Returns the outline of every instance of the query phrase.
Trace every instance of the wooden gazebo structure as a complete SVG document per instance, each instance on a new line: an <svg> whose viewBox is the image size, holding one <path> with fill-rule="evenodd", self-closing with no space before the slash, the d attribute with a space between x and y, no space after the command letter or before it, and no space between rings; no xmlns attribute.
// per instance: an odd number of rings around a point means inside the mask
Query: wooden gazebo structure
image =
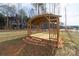
<svg viewBox="0 0 79 59"><path fill-rule="evenodd" d="M43 46L48 46L46 45L53 47L57 47L55 48L62 47L63 46L62 41L62 40L59 35L60 30L59 26L60 28L59 23L59 18L60 16L59 15L49 14L41 14L43 15L39 15L31 18L28 22L28 32L27 30L28 34L25 40L25 42L32 44ZM46 28L44 27L47 26ZM47 25L44 25L45 24Z"/></svg>

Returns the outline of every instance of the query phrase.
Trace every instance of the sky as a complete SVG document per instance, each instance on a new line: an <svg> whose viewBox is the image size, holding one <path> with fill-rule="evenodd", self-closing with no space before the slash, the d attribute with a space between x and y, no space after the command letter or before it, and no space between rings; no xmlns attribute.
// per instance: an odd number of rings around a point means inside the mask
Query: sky
<svg viewBox="0 0 79 59"><path fill-rule="evenodd" d="M67 25L71 25L69 26L74 25L78 25L79 27L79 3L69 3L71 4L66 3L64 4L60 3L61 7L60 8L60 16L61 14L60 22L66 23L65 22L65 6L66 8L67 20ZM28 7L25 9L28 9L28 13L31 17L31 14L33 17L33 13L37 14L35 12L35 10L32 14L32 12L30 12L32 8L34 8L32 5L28 4L26 5L30 7ZM46 8L49 9L49 7ZM26 7L25 5L24 9L25 7Z"/></svg>
<svg viewBox="0 0 79 59"><path fill-rule="evenodd" d="M64 22L65 22L65 6L66 8L67 20L67 25L78 25L79 27L79 3L70 3L72 4L67 4L62 7L61 10L61 14L62 16L61 21Z"/></svg>

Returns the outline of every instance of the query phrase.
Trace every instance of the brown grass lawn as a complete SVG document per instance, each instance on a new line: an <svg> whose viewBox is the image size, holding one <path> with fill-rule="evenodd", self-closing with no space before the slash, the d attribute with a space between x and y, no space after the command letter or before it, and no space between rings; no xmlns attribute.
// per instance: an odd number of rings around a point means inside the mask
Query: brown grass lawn
<svg viewBox="0 0 79 59"><path fill-rule="evenodd" d="M16 31L10 31L4 32L0 32L0 42L4 41L11 40L18 38L23 37L27 35L27 31L25 30L20 30Z"/></svg>
<svg viewBox="0 0 79 59"><path fill-rule="evenodd" d="M18 55L50 55L49 51L50 53L50 49L47 47L36 46L34 45L25 44L22 39L24 38L21 38L27 35L27 32L24 30L20 30L18 31L4 32L0 32L0 55L16 55L16 52L19 51L20 51ZM57 49L56 55L60 55L58 56L62 55L66 56L70 56L73 55L71 56L75 55L79 55L79 32L70 32L70 37L69 34L66 32L61 32L60 34L64 39L64 47L62 48ZM23 49L20 50L20 48L22 48L23 46ZM38 52L35 52L36 51Z"/></svg>

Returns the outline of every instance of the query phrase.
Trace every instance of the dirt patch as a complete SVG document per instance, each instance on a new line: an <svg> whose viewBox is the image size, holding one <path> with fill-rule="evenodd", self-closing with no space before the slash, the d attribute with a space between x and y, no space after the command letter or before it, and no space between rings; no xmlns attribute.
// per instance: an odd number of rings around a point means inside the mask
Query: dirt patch
<svg viewBox="0 0 79 59"><path fill-rule="evenodd" d="M17 44L1 44L0 47L0 55L4 55L2 56L6 55L4 56L11 55L15 55L19 48L21 47L22 43L21 42L17 42Z"/></svg>
<svg viewBox="0 0 79 59"><path fill-rule="evenodd" d="M53 50L52 49L51 50L49 46L43 47L43 46L33 45L33 44L26 44L26 43L25 44L23 40L19 40L17 41L15 40L14 42L16 43L9 43L9 44L8 43L6 44L4 43L4 44L0 44L0 54L1 56L15 56L16 55L16 56L49 56L52 55ZM12 41L13 42L13 41ZM16 42L15 41L16 41Z"/></svg>

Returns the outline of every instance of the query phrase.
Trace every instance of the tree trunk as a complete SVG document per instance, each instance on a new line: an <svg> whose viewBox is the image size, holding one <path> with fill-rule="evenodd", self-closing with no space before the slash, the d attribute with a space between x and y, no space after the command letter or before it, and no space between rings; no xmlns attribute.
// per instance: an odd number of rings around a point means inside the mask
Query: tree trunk
<svg viewBox="0 0 79 59"><path fill-rule="evenodd" d="M37 6L38 16L39 14L39 9L40 9L38 4Z"/></svg>
<svg viewBox="0 0 79 59"><path fill-rule="evenodd" d="M19 19L17 19L17 29L19 29Z"/></svg>
<svg viewBox="0 0 79 59"><path fill-rule="evenodd" d="M16 21L17 25L16 23L16 28L19 29L19 18L17 14L16 16Z"/></svg>
<svg viewBox="0 0 79 59"><path fill-rule="evenodd" d="M9 27L8 26L9 22L8 15L7 18L6 28L8 31Z"/></svg>

